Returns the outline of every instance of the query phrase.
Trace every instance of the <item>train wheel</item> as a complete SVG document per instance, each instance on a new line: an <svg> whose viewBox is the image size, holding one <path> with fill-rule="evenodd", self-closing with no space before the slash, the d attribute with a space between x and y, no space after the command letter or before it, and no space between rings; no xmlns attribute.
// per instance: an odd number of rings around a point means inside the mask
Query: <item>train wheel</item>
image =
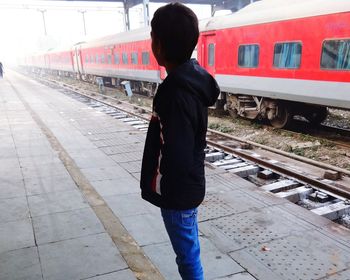
<svg viewBox="0 0 350 280"><path fill-rule="evenodd" d="M236 109L231 109L231 107L228 111L230 116L234 119L238 117L238 113Z"/></svg>
<svg viewBox="0 0 350 280"><path fill-rule="evenodd" d="M274 119L270 120L271 125L276 128L282 128L288 126L292 118L292 116L289 111L285 106L281 105L279 105L278 108L278 113Z"/></svg>
<svg viewBox="0 0 350 280"><path fill-rule="evenodd" d="M310 123L310 124L314 125L318 125L324 121L327 117L328 113L328 111L326 107L320 107L315 110L311 111L310 113L305 115L305 117Z"/></svg>

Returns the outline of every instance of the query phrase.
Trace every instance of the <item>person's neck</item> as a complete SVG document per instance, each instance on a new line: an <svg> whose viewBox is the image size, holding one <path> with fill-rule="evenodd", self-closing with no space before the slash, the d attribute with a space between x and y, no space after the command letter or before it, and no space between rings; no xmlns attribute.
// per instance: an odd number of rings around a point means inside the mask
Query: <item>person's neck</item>
<svg viewBox="0 0 350 280"><path fill-rule="evenodd" d="M164 67L165 67L168 74L178 67L180 65L176 63L165 63Z"/></svg>

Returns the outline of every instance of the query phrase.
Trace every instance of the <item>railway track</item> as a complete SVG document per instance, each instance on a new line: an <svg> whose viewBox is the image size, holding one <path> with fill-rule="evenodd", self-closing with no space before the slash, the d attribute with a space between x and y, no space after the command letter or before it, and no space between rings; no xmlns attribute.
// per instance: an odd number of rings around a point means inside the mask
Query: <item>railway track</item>
<svg viewBox="0 0 350 280"><path fill-rule="evenodd" d="M330 125L322 124L316 127L310 126L308 122L297 120L295 120L292 126L287 130L298 135L305 134L314 137L326 140L335 145L339 147L344 147L342 148L350 149L350 129L342 128Z"/></svg>
<svg viewBox="0 0 350 280"><path fill-rule="evenodd" d="M273 148L249 141L243 140L228 134L218 132L208 128L206 156L206 163L209 168L220 169L233 173L254 183L260 189L305 207L314 213L342 223L350 228L346 221L349 221L350 207L350 171L311 160L292 154L277 150ZM100 95L88 90L84 90L54 81L41 81L86 104L115 118L128 123L138 129L146 131L151 112L149 109L134 105L108 96Z"/></svg>

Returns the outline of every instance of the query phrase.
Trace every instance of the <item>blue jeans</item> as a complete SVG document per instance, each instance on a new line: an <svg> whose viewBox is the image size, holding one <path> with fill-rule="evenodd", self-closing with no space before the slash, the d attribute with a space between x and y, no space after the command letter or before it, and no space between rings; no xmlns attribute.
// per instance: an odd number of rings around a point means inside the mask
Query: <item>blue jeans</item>
<svg viewBox="0 0 350 280"><path fill-rule="evenodd" d="M203 271L200 259L200 246L198 237L197 208L186 210L179 210L161 209L161 214L174 251L176 255L176 263L177 263L179 272L183 280L204 280Z"/></svg>

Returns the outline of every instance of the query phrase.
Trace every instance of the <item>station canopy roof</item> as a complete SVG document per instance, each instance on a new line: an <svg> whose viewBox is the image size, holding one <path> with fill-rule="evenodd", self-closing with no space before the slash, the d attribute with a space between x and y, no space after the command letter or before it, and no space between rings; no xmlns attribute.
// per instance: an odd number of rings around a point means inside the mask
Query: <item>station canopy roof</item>
<svg viewBox="0 0 350 280"><path fill-rule="evenodd" d="M194 4L211 5L213 10L212 11L214 12L220 10L227 10L236 11L253 2L258 1L259 0L224 0L226 1L220 0L186 0L184 1L180 1L186 4ZM97 2L95 3L102 2L110 2L123 3L127 9L128 9L140 4L142 4L145 2L142 0L104 0L100 1L96 0L61 0L59 1L73 2L82 1ZM172 1L170 1L152 0L148 2L155 3L168 3ZM51 0L47 0L45 1L49 1Z"/></svg>

